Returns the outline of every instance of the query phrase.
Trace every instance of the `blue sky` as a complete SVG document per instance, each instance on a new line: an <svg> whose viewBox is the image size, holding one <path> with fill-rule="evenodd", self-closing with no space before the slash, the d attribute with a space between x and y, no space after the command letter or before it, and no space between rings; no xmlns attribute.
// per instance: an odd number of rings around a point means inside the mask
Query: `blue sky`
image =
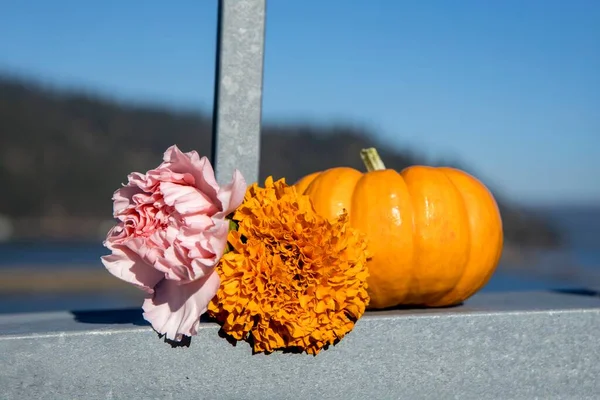
<svg viewBox="0 0 600 400"><path fill-rule="evenodd" d="M271 0L268 6L263 115L266 121L351 122L372 127L377 136L373 139L395 147L409 147L429 158L459 159L481 178L521 203L600 203L600 11L600 1L594 0L445 0L396 0L362 1ZM67 86L82 87L122 99L210 109L212 100L217 1L129 1L24 0L4 3L0 15L0 68Z"/></svg>

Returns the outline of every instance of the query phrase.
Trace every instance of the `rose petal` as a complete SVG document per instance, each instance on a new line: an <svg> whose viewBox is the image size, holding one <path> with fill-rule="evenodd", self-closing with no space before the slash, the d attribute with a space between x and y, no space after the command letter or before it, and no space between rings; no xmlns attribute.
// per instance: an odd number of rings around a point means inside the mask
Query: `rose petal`
<svg viewBox="0 0 600 400"><path fill-rule="evenodd" d="M183 335L193 336L198 333L200 316L206 312L208 304L217 292L220 282L217 272L214 272L203 279L181 285L169 280L163 280L156 286L153 298L145 300L143 305L144 317L158 333L166 335L167 340L182 341Z"/></svg>
<svg viewBox="0 0 600 400"><path fill-rule="evenodd" d="M124 186L114 192L113 197L113 215L116 216L124 211L129 208L133 206L132 199L135 195L143 192L139 187L131 186Z"/></svg>
<svg viewBox="0 0 600 400"><path fill-rule="evenodd" d="M144 174L137 172L132 172L127 176L128 180L128 184L125 186L133 187L137 187L141 189L142 190L146 190L148 185L147 178L146 174Z"/></svg>
<svg viewBox="0 0 600 400"><path fill-rule="evenodd" d="M214 226L207 230L202 230L194 229L183 226L178 233L176 238L172 242L164 251L161 257L156 258L154 262L154 267L165 273L165 278L180 282L188 282L200 279L212 272L213 267L218 263L225 250L228 231L228 222L221 220L217 220Z"/></svg>
<svg viewBox="0 0 600 400"><path fill-rule="evenodd" d="M202 231L206 230L210 228L214 225L213 219L209 216L204 214L196 213L198 214L190 214L182 216L182 219L185 226L198 231Z"/></svg>
<svg viewBox="0 0 600 400"><path fill-rule="evenodd" d="M107 234L107 237L104 244L106 248L107 243L114 245L123 243L127 238L127 233L125 224L123 222L119 222L111 228Z"/></svg>
<svg viewBox="0 0 600 400"><path fill-rule="evenodd" d="M215 203L218 199L217 195L219 190L219 186L215 178L214 171L210 162L206 157L200 158L196 151L191 151L187 153L183 153L175 144L166 150L163 157L164 162L159 167L165 167L175 172L182 173L190 173L194 178L194 186L204 193Z"/></svg>
<svg viewBox="0 0 600 400"><path fill-rule="evenodd" d="M160 189L163 195L165 203L170 206L173 206L180 214L205 213L211 215L219 211L219 208L213 204L210 198L193 186L185 186L169 182L162 182L160 185Z"/></svg>
<svg viewBox="0 0 600 400"><path fill-rule="evenodd" d="M119 244L131 251L135 254L144 262L151 265L153 264L156 258L161 256L164 250L164 249L156 245L150 238L136 237L131 237Z"/></svg>
<svg viewBox="0 0 600 400"><path fill-rule="evenodd" d="M143 262L141 258L134 252L124 246L118 245L113 245L109 242L105 242L105 247L112 251L112 254L101 257L101 261L109 272L118 278L134 285L151 294L154 292L153 287L164 278L164 274L147 264Z"/></svg>
<svg viewBox="0 0 600 400"><path fill-rule="evenodd" d="M218 194L218 197L221 203L221 208L222 212L214 216L216 217L225 217L239 207L243 200L247 189L247 185L245 180L241 173L237 170L234 170L232 181L228 184L222 187Z"/></svg>
<svg viewBox="0 0 600 400"><path fill-rule="evenodd" d="M207 157L198 158L197 153L196 156L192 158L191 162L195 169L195 170L200 172L200 174L196 176L196 186L202 191L208 195L212 195L211 196L214 200L218 199L217 195L219 191L219 186L216 180L214 170L212 165Z"/></svg>
<svg viewBox="0 0 600 400"><path fill-rule="evenodd" d="M195 273L201 273L194 268L195 263L199 263L206 267L212 267L218 263L224 252L227 242L227 238L229 227L228 221L213 219L216 225L205 231L199 232L183 227L179 237L183 245L190 249L188 255L193 261L192 267Z"/></svg>
<svg viewBox="0 0 600 400"><path fill-rule="evenodd" d="M185 266L189 264L189 260L186 254L188 250L182 247L179 242L175 242L163 252L163 256L157 259L154 266L165 273L165 278L171 280L182 282L188 282L194 280L190 277L191 271Z"/></svg>
<svg viewBox="0 0 600 400"><path fill-rule="evenodd" d="M214 175L214 170L208 158L199 156L197 152L182 153L177 146L171 146L164 154L163 162L158 167L143 174L135 172L128 175L128 184L113 194L113 210L121 222L108 234L105 246L112 250L112 255L103 257L103 262L112 274L153 294L154 285L183 287L191 282L205 281L214 274L214 267L222 256L226 247L229 224L224 218L237 208L243 200L246 190L246 182L239 171L235 171L229 184L220 189ZM162 284L162 280L173 281Z"/></svg>

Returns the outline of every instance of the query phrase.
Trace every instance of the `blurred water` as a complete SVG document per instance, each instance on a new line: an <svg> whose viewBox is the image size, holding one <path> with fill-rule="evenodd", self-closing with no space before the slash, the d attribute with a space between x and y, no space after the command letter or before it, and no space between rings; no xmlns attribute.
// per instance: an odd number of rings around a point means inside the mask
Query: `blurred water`
<svg viewBox="0 0 600 400"><path fill-rule="evenodd" d="M18 295L4 296L0 294L0 314L22 312L41 312L65 310L89 310L119 308L141 307L144 294L140 291L139 297L119 295L113 293L65 294L54 294ZM577 285L541 280L537 280L499 273L498 272L481 292L528 291L535 290L566 289L577 289Z"/></svg>
<svg viewBox="0 0 600 400"><path fill-rule="evenodd" d="M29 294L19 295L0 295L0 314L19 313L42 312L72 310L76 311L81 310L115 309L124 308L141 307L143 299L143 295L140 291L140 296L137 298L132 296L116 295L112 293L103 294L99 293L73 294L45 293L40 293L33 296Z"/></svg>
<svg viewBox="0 0 600 400"><path fill-rule="evenodd" d="M91 268L99 264L99 260L102 255L108 254L107 250L100 243L53 242L20 242L0 243L0 268L12 265L34 265L38 268L54 268L58 265L71 264L80 264Z"/></svg>
<svg viewBox="0 0 600 400"><path fill-rule="evenodd" d="M568 240L565 248L558 250L538 253L538 265L525 265L523 271L513 267L509 273L501 266L482 292L499 292L583 288L587 282L585 277L569 276L568 280L556 274L538 274L541 271L552 268L557 271L566 270L576 264L578 268L586 269L600 273L600 218L598 213L586 216L567 214L562 216L559 214L556 220L565 232ZM63 242L31 243L0 243L0 272L9 266L26 265L45 270L74 264L83 269L104 269L98 258L108 252L100 243L81 243ZM140 291L139 296L129 294L111 293L17 295L8 296L0 293L0 313L52 311L57 310L74 310L131 307L139 307L144 294ZM539 272L532 275L525 273L533 268Z"/></svg>
<svg viewBox="0 0 600 400"><path fill-rule="evenodd" d="M34 265L40 269L51 269L72 264L84 269L104 269L98 259L107 252L100 244L44 243L21 243L9 245L0 243L0 271L10 265ZM105 293L69 294L4 295L0 294L0 313L57 311L58 310L87 310L111 308L140 307L143 296L141 290L138 297L117 292ZM529 291L534 290L567 289L574 289L582 286L571 281L567 282L559 279L541 278L535 278L516 273L506 273L500 268L481 292ZM600 251L590 249L586 251L568 252L568 256L581 262L588 268L594 268L600 265ZM541 262L546 258L554 260L567 255L562 253L547 252Z"/></svg>
<svg viewBox="0 0 600 400"><path fill-rule="evenodd" d="M70 264L79 265L83 268L98 268L100 257L109 253L100 243L47 242L19 242L17 243L0 243L0 270L4 267L19 265L33 265L37 268L43 269L48 268L56 268L56 266ZM560 250L547 250L535 253L542 262L555 262L559 260L569 260L582 267L591 268L600 268L600 247L574 246L570 245Z"/></svg>

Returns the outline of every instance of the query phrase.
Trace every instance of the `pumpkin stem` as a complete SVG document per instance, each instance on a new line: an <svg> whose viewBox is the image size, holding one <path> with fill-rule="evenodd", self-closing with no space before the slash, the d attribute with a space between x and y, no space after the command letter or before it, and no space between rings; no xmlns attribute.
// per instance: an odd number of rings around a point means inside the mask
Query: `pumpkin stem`
<svg viewBox="0 0 600 400"><path fill-rule="evenodd" d="M385 170L386 168L376 149L377 148L368 148L366 149L362 149L360 153L362 159L367 171Z"/></svg>

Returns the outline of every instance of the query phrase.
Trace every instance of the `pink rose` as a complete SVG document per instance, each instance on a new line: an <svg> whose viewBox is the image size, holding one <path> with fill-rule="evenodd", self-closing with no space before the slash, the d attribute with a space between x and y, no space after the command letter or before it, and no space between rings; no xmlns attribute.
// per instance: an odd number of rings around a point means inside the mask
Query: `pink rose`
<svg viewBox="0 0 600 400"><path fill-rule="evenodd" d="M236 170L230 183L222 188L217 184L212 166L206 157L200 158L196 152L183 153L175 146L171 146L164 154L163 163L145 174L133 173L128 176L128 183L113 194L113 214L120 221L108 233L104 246L113 253L102 257L102 262L111 274L146 291L148 296L143 305L144 317L158 333L166 335L167 339L179 341L185 336L197 335L200 316L205 313L209 302L216 294L220 281L214 267L224 254L230 222L225 218L240 205L246 192L246 183L240 172Z"/></svg>

